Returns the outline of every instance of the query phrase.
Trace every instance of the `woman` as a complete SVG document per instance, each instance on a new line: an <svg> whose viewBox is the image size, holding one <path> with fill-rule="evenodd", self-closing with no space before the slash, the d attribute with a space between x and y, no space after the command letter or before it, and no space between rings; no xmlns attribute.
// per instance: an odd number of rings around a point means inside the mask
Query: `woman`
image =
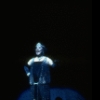
<svg viewBox="0 0 100 100"><path fill-rule="evenodd" d="M54 62L48 57L44 56L44 52L45 46L42 44L38 42L35 47L35 49L36 57L31 58L27 63L28 68L29 66L29 71L28 69L25 65L24 68L26 72L27 76L29 76L29 84L31 85L32 99L33 100L50 100L50 91L49 87L50 81L50 67L54 67Z"/></svg>

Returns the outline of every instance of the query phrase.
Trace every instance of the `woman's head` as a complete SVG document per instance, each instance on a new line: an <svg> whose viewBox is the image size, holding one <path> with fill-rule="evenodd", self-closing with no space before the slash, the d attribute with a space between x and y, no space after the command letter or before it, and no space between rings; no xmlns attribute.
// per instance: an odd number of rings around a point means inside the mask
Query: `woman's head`
<svg viewBox="0 0 100 100"><path fill-rule="evenodd" d="M35 51L36 55L39 56L44 55L44 52L45 46L39 42L37 44L36 42Z"/></svg>

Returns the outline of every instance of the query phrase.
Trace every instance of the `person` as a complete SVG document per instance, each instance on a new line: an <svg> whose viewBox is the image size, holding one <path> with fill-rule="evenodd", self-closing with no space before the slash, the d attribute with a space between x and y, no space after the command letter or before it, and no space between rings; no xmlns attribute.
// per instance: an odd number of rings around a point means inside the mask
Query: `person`
<svg viewBox="0 0 100 100"><path fill-rule="evenodd" d="M46 56L44 56L45 52L45 47L42 43L38 42L37 44L36 42L35 51L36 57L34 57L30 59L28 60L30 61L28 61L26 66L24 66L24 71L25 69L26 74L29 78L29 83L31 87L32 99L33 100L50 100L50 84L51 80L50 75L50 67L54 68L55 66L55 65L52 59Z"/></svg>

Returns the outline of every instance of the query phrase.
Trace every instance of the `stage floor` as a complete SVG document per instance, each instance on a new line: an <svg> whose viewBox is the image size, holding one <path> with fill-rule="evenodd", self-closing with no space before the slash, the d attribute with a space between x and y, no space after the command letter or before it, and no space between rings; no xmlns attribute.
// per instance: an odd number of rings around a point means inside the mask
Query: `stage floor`
<svg viewBox="0 0 100 100"><path fill-rule="evenodd" d="M50 90L51 100L86 100L79 92L68 88L51 88ZM30 96L31 96L30 94L30 90L28 89L24 91L19 95L20 96L16 99L19 100L31 100Z"/></svg>

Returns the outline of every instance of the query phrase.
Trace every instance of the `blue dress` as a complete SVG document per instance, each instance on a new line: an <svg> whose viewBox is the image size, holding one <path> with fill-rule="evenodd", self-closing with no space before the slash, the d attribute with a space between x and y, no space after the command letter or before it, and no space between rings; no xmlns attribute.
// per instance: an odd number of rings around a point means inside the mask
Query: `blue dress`
<svg viewBox="0 0 100 100"><path fill-rule="evenodd" d="M34 62L30 67L30 75L29 80L31 84L32 82L31 88L32 98L35 98L37 100L50 100L50 93L49 84L51 79L50 78L50 66L49 65L45 63L45 61L41 62ZM40 83L37 85L33 85L33 83L37 83L36 82Z"/></svg>

